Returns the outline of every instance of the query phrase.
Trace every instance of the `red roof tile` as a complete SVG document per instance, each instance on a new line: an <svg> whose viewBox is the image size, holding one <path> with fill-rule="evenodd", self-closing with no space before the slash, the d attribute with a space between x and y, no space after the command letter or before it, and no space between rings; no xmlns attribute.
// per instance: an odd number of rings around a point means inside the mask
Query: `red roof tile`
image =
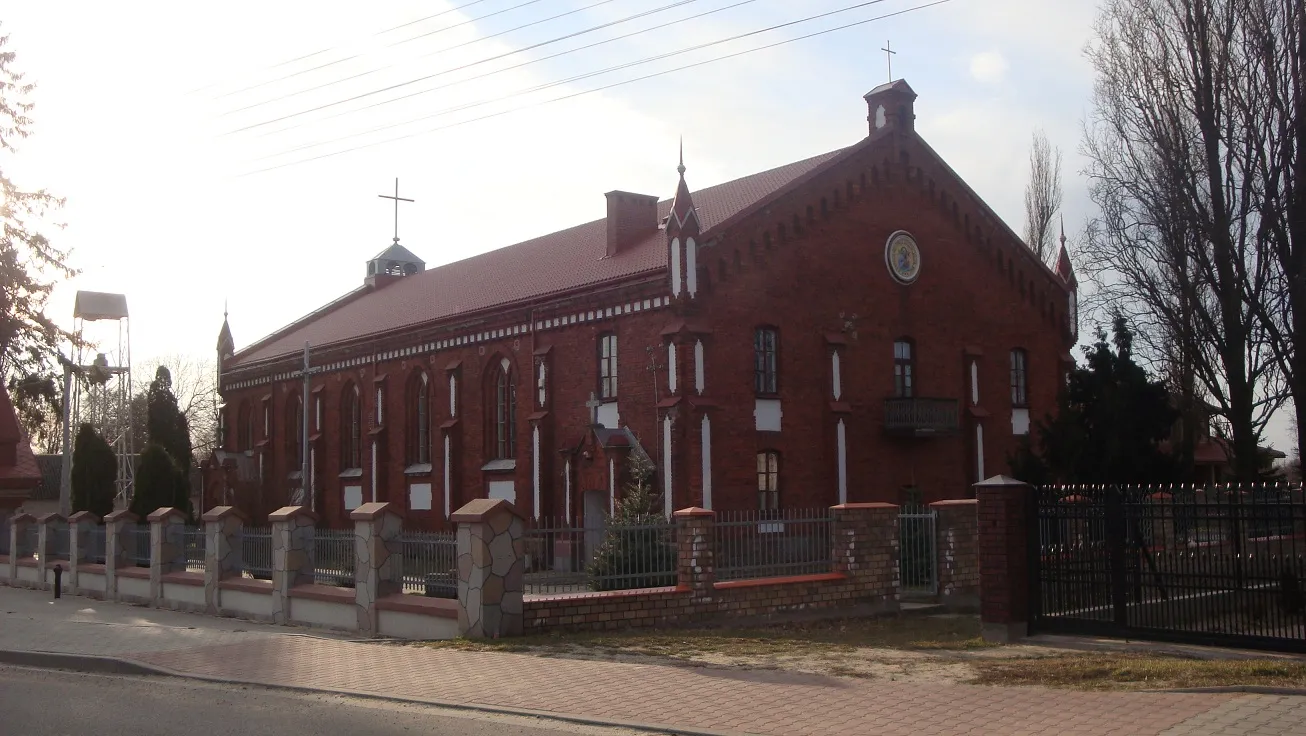
<svg viewBox="0 0 1306 736"><path fill-rule="evenodd" d="M606 257L606 220L598 220L409 276L373 292L361 287L237 353L228 368L283 356L300 351L305 341L321 347L583 287L667 269L666 236L660 231L612 257ZM841 154L842 149L695 192L692 197L704 232ZM659 202L658 217L663 219L670 213L671 199Z"/></svg>

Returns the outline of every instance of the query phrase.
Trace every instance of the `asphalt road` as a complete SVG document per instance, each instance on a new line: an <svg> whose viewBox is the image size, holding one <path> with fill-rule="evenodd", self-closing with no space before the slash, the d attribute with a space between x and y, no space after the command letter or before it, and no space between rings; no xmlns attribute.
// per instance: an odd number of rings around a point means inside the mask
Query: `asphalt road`
<svg viewBox="0 0 1306 736"><path fill-rule="evenodd" d="M232 686L165 677L132 677L86 674L64 671L0 666L0 734L7 736L86 736L90 734L125 734L131 736L172 736L190 734L209 736L322 734L372 736L427 734L434 736L559 736L563 734L587 734L591 736L646 736L647 732L589 727L517 716L475 715L462 711L339 696L307 694L245 686Z"/></svg>

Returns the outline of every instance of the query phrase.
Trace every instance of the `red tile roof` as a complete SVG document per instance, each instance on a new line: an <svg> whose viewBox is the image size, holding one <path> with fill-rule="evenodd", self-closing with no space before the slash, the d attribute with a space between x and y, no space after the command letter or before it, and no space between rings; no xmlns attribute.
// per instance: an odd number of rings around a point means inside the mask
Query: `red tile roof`
<svg viewBox="0 0 1306 736"><path fill-rule="evenodd" d="M409 276L373 292L361 287L237 353L229 367L276 358L300 351L305 341L319 347L433 322L464 314L667 269L666 235L660 231L612 257L606 257L606 221L601 219ZM693 196L701 226L705 232L843 153L842 149L698 191ZM659 202L658 217L663 219L670 213L671 199Z"/></svg>

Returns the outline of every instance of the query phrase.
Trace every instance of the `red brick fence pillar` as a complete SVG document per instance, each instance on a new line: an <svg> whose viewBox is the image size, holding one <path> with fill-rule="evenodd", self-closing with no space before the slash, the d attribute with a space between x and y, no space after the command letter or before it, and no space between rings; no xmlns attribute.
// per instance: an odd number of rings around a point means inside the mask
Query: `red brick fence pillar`
<svg viewBox="0 0 1306 736"><path fill-rule="evenodd" d="M988 641L1004 643L1025 637L1028 633L1030 576L1029 563L1030 535L1036 532L1036 520L1030 517L1033 506L1032 488L1026 483L1004 476L996 476L975 484L978 507L978 535L980 602L982 637Z"/></svg>
<svg viewBox="0 0 1306 736"><path fill-rule="evenodd" d="M930 504L930 508L936 512L936 527L935 531L937 584L939 602L950 610L975 611L979 606L980 590L978 501L971 499L941 501Z"/></svg>

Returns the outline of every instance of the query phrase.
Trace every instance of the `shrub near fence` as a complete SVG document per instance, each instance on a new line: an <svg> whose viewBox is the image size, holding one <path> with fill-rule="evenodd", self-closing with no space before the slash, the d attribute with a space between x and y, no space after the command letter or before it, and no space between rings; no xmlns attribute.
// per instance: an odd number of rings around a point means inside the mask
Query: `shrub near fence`
<svg viewBox="0 0 1306 736"><path fill-rule="evenodd" d="M715 527L715 549L716 579L720 581L829 573L832 569L831 533L833 520L828 508L729 512L719 512Z"/></svg>
<svg viewBox="0 0 1306 736"><path fill-rule="evenodd" d="M526 531L527 572L525 578L525 593L529 595L551 595L672 586L676 585L676 565L675 526L670 523L628 525L611 523L606 526L593 527L571 526L561 519L538 521Z"/></svg>

